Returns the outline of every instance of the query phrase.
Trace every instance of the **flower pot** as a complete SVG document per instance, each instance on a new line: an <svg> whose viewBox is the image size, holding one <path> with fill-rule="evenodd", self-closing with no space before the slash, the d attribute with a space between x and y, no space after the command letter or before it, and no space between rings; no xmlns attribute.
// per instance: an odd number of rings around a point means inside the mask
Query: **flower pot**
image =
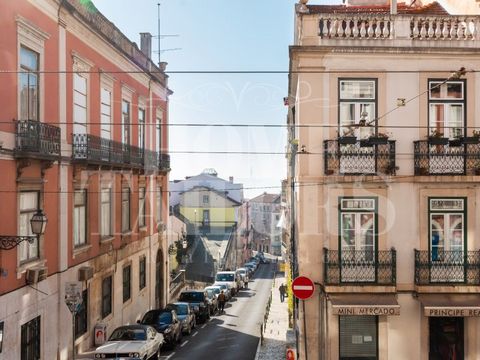
<svg viewBox="0 0 480 360"><path fill-rule="evenodd" d="M373 144L369 142L371 141L368 139L361 139L360 142L360 147L372 147L373 145Z"/></svg>
<svg viewBox="0 0 480 360"><path fill-rule="evenodd" d="M386 145L388 142L388 138L386 137L370 137L368 140L371 145Z"/></svg>
<svg viewBox="0 0 480 360"><path fill-rule="evenodd" d="M342 145L351 144L356 144L357 140L358 139L354 136L343 136L338 138L338 143Z"/></svg>
<svg viewBox="0 0 480 360"><path fill-rule="evenodd" d="M429 137L428 141L430 145L446 145L449 143L449 139L444 137Z"/></svg>
<svg viewBox="0 0 480 360"><path fill-rule="evenodd" d="M449 146L452 147L459 147L463 145L464 144L462 140L460 139L451 139L453 140L449 140Z"/></svg>
<svg viewBox="0 0 480 360"><path fill-rule="evenodd" d="M459 139L461 140L463 144L478 144L480 139L479 137L463 137Z"/></svg>

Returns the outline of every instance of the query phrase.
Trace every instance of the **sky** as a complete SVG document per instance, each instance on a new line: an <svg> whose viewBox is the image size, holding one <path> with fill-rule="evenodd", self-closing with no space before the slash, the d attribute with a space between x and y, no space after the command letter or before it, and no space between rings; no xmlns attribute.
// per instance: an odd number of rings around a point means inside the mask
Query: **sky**
<svg viewBox="0 0 480 360"><path fill-rule="evenodd" d="M161 39L161 60L168 62L167 71L254 71L273 70L288 71L289 58L288 47L293 41L294 0L161 0L160 5L161 33L166 36ZM234 177L235 182L243 183L246 197L251 198L263 192L279 193L282 179L286 179L286 129L282 127L198 127L170 126L171 180L199 174L206 168L214 168L223 179ZM287 111L282 98L288 95L288 73L270 74L261 73L241 74L171 73L168 86L175 93L170 97L169 112L169 123L174 124L226 124L286 125ZM140 43L139 32L158 33L158 1L146 0L93 0L95 6L131 40ZM222 152L263 152L281 154L226 154ZM331 0L312 3L341 3L341 0ZM157 39L153 40L153 50L157 51ZM197 152L221 152L220 154L203 154ZM153 54L153 61L158 62L157 54Z"/></svg>

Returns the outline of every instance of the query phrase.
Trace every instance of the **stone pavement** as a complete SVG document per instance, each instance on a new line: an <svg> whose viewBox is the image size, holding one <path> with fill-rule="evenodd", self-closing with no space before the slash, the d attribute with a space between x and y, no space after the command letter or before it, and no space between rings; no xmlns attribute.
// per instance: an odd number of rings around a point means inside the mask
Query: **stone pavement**
<svg viewBox="0 0 480 360"><path fill-rule="evenodd" d="M274 286L272 290L272 301L269 315L264 335L264 343L258 347L257 351L256 360L280 360L286 358L286 335L288 328L288 308L287 297L283 303L280 300L279 287L282 283L286 285L286 279L283 274L278 274L275 280Z"/></svg>

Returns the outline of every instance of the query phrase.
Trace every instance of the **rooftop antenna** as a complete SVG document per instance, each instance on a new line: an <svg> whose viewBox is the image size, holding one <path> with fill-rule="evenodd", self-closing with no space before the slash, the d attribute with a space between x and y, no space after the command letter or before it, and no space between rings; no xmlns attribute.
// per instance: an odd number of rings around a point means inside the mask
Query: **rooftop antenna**
<svg viewBox="0 0 480 360"><path fill-rule="evenodd" d="M158 41L158 52L157 50L158 56L158 63L160 67L161 61L161 54L166 51L172 51L181 50L181 48L163 49L162 51L161 46L161 39L165 37L176 37L180 36L178 34L172 35L162 35L161 32L161 15L160 8L161 4L157 2L158 12L158 35L153 37L157 37Z"/></svg>

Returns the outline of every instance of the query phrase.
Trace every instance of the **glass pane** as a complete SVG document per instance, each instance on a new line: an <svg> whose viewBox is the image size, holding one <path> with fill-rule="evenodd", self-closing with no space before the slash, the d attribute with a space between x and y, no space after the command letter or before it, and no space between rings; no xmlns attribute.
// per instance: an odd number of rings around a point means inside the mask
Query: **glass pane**
<svg viewBox="0 0 480 360"><path fill-rule="evenodd" d="M74 105L74 122L85 124L86 124L87 112L85 108L77 105Z"/></svg>
<svg viewBox="0 0 480 360"><path fill-rule="evenodd" d="M101 104L101 109L102 119L105 118L109 120L105 122L109 122L110 121L109 116L110 118L110 110L111 110L109 105ZM104 123L104 121L101 122Z"/></svg>
<svg viewBox="0 0 480 360"><path fill-rule="evenodd" d="M447 89L447 97L450 98L462 99L463 97L463 83L447 83L445 85Z"/></svg>
<svg viewBox="0 0 480 360"><path fill-rule="evenodd" d="M441 82L430 82L430 98L437 99L438 99L442 96L440 95L441 87L440 89Z"/></svg>
<svg viewBox="0 0 480 360"><path fill-rule="evenodd" d="M87 83L86 78L83 77L78 74L74 74L74 90L83 94L86 94L87 88Z"/></svg>
<svg viewBox="0 0 480 360"><path fill-rule="evenodd" d="M374 250L374 216L373 212L368 214L360 214L361 228L361 237L359 246L359 250Z"/></svg>
<svg viewBox="0 0 480 360"><path fill-rule="evenodd" d="M463 136L464 119L463 116L463 104L449 104L445 106L447 106L448 116L448 122L447 126L448 126L450 131L449 136L451 138L458 138Z"/></svg>
<svg viewBox="0 0 480 360"><path fill-rule="evenodd" d="M441 255L441 251L446 250L444 249L445 231L445 218L443 214L432 214L431 217L431 257L433 261L440 260Z"/></svg>
<svg viewBox="0 0 480 360"><path fill-rule="evenodd" d="M444 128L444 104L430 104L429 124L430 126L430 134L434 134L434 130L437 134L443 134L445 133Z"/></svg>
<svg viewBox="0 0 480 360"><path fill-rule="evenodd" d="M101 199L102 203L109 202L110 202L110 189L102 189L101 194Z"/></svg>
<svg viewBox="0 0 480 360"><path fill-rule="evenodd" d="M24 47L21 47L20 52L20 62L21 66L30 70L34 71L38 70L38 54L35 52L31 50Z"/></svg>
<svg viewBox="0 0 480 360"><path fill-rule="evenodd" d="M342 249L347 250L355 250L355 214L347 214L343 213L342 216L342 225L341 223L342 229Z"/></svg>
<svg viewBox="0 0 480 360"><path fill-rule="evenodd" d="M110 91L107 90L102 88L101 91L101 103L108 105L110 105L111 94Z"/></svg>
<svg viewBox="0 0 480 360"><path fill-rule="evenodd" d="M74 91L74 104L78 105L81 107L86 108L87 104L86 97L85 95L80 93L76 91Z"/></svg>
<svg viewBox="0 0 480 360"><path fill-rule="evenodd" d="M375 83L372 81L347 80L346 80L342 80L340 83L340 99L375 99Z"/></svg>
<svg viewBox="0 0 480 360"><path fill-rule="evenodd" d="M85 205L86 201L86 192L83 190L79 190L81 191L75 191L74 199L75 205Z"/></svg>
<svg viewBox="0 0 480 360"><path fill-rule="evenodd" d="M32 209L34 210L38 209L38 193L36 192L24 192L20 193L20 211Z"/></svg>
<svg viewBox="0 0 480 360"><path fill-rule="evenodd" d="M464 242L463 239L463 214L449 214L449 232L450 232L449 236L450 248L449 250L454 251L462 251Z"/></svg>

